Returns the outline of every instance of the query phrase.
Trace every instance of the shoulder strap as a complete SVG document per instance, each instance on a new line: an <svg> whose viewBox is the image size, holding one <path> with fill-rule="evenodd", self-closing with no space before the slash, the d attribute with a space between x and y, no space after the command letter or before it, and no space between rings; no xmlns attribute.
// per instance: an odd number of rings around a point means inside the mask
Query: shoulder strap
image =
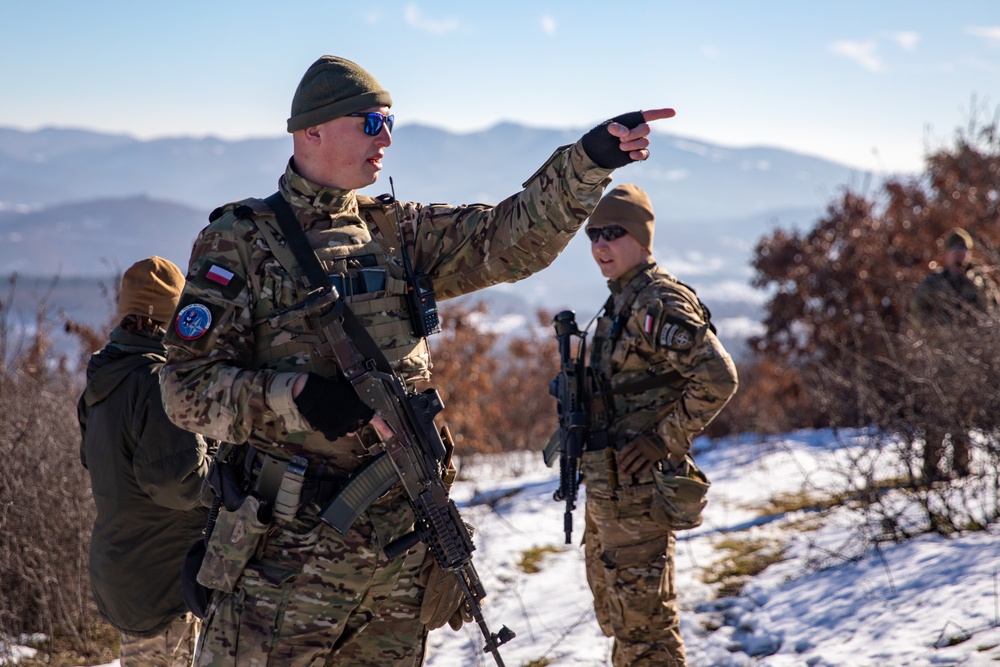
<svg viewBox="0 0 1000 667"><path fill-rule="evenodd" d="M310 245L289 204L278 191L263 200L275 214L279 227L292 254L305 274L307 286L311 289L329 284L329 279Z"/></svg>
<svg viewBox="0 0 1000 667"><path fill-rule="evenodd" d="M308 292L318 287L330 287L330 281L319 260L309 243L289 204L280 193L277 192L263 200L273 211L291 256L304 271L303 281ZM392 373L391 366L384 354L341 295L339 299L343 306L342 317L344 330L365 357L374 362L381 372ZM288 258L283 251L280 255L277 247L272 246L272 252L281 264L294 275L293 267L286 264ZM254 222L271 241L273 236L255 217Z"/></svg>
<svg viewBox="0 0 1000 667"><path fill-rule="evenodd" d="M637 275L628 285L626 294L623 298L620 306L613 316L612 325L609 335L609 339L614 346L624 329L625 322L624 320L625 316L629 311L638 294L641 290L652 282L652 273L648 270L644 270L641 274ZM613 303L612 297L607 303Z"/></svg>
<svg viewBox="0 0 1000 667"><path fill-rule="evenodd" d="M711 322L711 313L709 309L698 296L694 288L679 279L668 272L664 272L670 280L680 285L691 292L698 304L700 310L705 321L712 333L717 334L716 326Z"/></svg>

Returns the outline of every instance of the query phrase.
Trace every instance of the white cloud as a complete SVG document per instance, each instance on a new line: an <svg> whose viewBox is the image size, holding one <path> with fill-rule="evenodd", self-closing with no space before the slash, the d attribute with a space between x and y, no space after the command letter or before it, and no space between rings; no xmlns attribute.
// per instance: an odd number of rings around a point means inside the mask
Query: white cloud
<svg viewBox="0 0 1000 667"><path fill-rule="evenodd" d="M888 34L887 38L897 43L900 48L907 51L913 51L920 40L921 36L919 33L911 31L901 31Z"/></svg>
<svg viewBox="0 0 1000 667"><path fill-rule="evenodd" d="M880 72L885 70L881 60L877 55L877 45L873 40L857 41L844 40L833 43L830 48L833 53L847 58L856 62L866 69L872 72Z"/></svg>
<svg viewBox="0 0 1000 667"><path fill-rule="evenodd" d="M431 19L423 16L418 8L415 4L409 4L404 11L404 15L406 24L422 32L434 35L443 35L458 30L460 26L460 22L456 19Z"/></svg>
<svg viewBox="0 0 1000 667"><path fill-rule="evenodd" d="M721 54L717 48L711 45L703 45L700 49L701 54L706 57L714 60L720 58Z"/></svg>
<svg viewBox="0 0 1000 667"><path fill-rule="evenodd" d="M549 15L544 15L541 19L540 24L542 31L547 35L551 36L555 34L557 25L555 18Z"/></svg>
<svg viewBox="0 0 1000 667"><path fill-rule="evenodd" d="M972 35L985 38L991 41L1000 43L1000 26L974 26L965 28L965 33Z"/></svg>

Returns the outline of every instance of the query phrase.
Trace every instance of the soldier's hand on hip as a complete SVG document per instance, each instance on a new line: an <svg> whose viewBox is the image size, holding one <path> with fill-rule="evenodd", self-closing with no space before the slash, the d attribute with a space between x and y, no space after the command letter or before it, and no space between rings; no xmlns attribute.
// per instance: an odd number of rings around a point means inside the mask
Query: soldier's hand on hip
<svg viewBox="0 0 1000 667"><path fill-rule="evenodd" d="M662 459L668 457L669 452L666 446L658 437L644 434L640 434L623 447L617 454L619 472L628 475L639 475L651 469L654 464Z"/></svg>
<svg viewBox="0 0 1000 667"><path fill-rule="evenodd" d="M649 136L651 129L649 123L653 121L673 117L676 113L671 107L625 113L608 120L587 132L583 137L583 147L588 156L600 167L608 169L621 167L635 161L642 161L649 157Z"/></svg>

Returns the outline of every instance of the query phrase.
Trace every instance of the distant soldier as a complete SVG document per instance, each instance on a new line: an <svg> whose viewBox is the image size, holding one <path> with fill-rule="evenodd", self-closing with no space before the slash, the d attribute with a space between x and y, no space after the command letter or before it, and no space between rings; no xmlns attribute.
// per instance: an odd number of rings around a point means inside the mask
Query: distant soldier
<svg viewBox="0 0 1000 667"><path fill-rule="evenodd" d="M605 634L615 638L612 660L615 667L684 667L687 663L681 635L674 580L674 523L658 515L656 475L684 475L693 462L688 456L692 441L723 408L738 388L737 369L713 331L708 312L692 289L657 265L651 253L655 220L649 196L635 185L625 184L610 191L595 208L586 227L594 259L607 279L611 295L601 312L591 351L590 367L596 378L598 399L592 402L590 430L582 463L586 495L585 558L598 621Z"/></svg>
<svg viewBox="0 0 1000 667"><path fill-rule="evenodd" d="M965 329L983 324L983 316L996 314L999 301L997 286L970 257L974 244L971 234L961 228L956 228L946 237L943 266L926 276L914 292L910 304L910 313L918 333L933 344L946 345L953 339L956 328ZM948 432L939 426L932 424L925 428L925 442L923 456L923 480L930 483L943 477L940 467ZM964 429L950 430L952 453L952 472L960 478L969 475L970 445L968 432Z"/></svg>
<svg viewBox="0 0 1000 667"><path fill-rule="evenodd" d="M166 358L162 339L184 285L184 276L173 263L155 256L139 261L124 272L118 305L119 324L105 347L91 358L87 370L87 386L77 405L82 438L81 460L89 470L97 513L91 541L89 565L91 582L99 613L121 633L121 667L187 667L192 661L198 622L187 610L181 594L180 571L189 546L201 539L208 511L202 506L202 483L207 473L211 453L203 437L179 428L169 421L162 406L158 373Z"/></svg>
<svg viewBox="0 0 1000 667"><path fill-rule="evenodd" d="M175 424L229 442L250 444L244 482L253 494L236 513L221 514L213 535L235 536L217 551L226 551L232 575L213 596L195 659L196 665L370 666L422 664L427 629L462 626L464 602L457 581L417 544L405 557L388 559L384 547L413 530L414 514L399 482L374 502L355 500L358 519L342 534L320 520L321 510L376 456L388 424L360 398L337 361L316 353L317 327L312 321L281 324L268 317L302 303L304 267L289 248L296 239L316 254L324 272L395 370L411 385L430 379L427 297L449 298L526 277L549 265L574 236L598 201L612 170L648 156L650 121L674 115L669 109L630 113L591 130L579 142L558 149L518 192L495 206L405 203L365 198L355 191L376 182L393 135L392 98L369 72L350 60L324 55L306 71L293 97L287 126L294 152L279 181L279 192L266 200L249 199L219 208L194 244L186 288L168 338L168 362L162 373L165 404ZM285 503L281 517L269 515L285 479L303 479L294 508ZM409 298L419 271L419 305Z"/></svg>
<svg viewBox="0 0 1000 667"><path fill-rule="evenodd" d="M991 314L995 312L999 303L997 288L995 284L972 259L971 254L974 244L971 235L963 229L957 227L946 238L943 265L925 277L913 294L910 305L910 311L917 324L923 327L944 326L976 323L976 314Z"/></svg>

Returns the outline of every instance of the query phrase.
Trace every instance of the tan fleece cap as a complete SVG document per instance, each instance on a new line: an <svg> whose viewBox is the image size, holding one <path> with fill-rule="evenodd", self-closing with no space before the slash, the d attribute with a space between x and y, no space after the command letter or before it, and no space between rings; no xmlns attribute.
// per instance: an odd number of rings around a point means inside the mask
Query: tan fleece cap
<svg viewBox="0 0 1000 667"><path fill-rule="evenodd" d="M174 263L162 258L155 256L138 261L127 269L123 275L118 304L119 321L129 315L138 315L150 317L153 321L162 324L170 321L175 310L185 283L185 276Z"/></svg>
<svg viewBox="0 0 1000 667"><path fill-rule="evenodd" d="M948 235L945 242L945 248L964 248L968 250L972 249L974 245L971 235L965 230L961 228L955 228Z"/></svg>
<svg viewBox="0 0 1000 667"><path fill-rule="evenodd" d="M614 188L603 197L589 218L586 228L598 228L613 225L620 225L647 250L652 250L655 218L650 200L645 191L633 184L624 184Z"/></svg>

